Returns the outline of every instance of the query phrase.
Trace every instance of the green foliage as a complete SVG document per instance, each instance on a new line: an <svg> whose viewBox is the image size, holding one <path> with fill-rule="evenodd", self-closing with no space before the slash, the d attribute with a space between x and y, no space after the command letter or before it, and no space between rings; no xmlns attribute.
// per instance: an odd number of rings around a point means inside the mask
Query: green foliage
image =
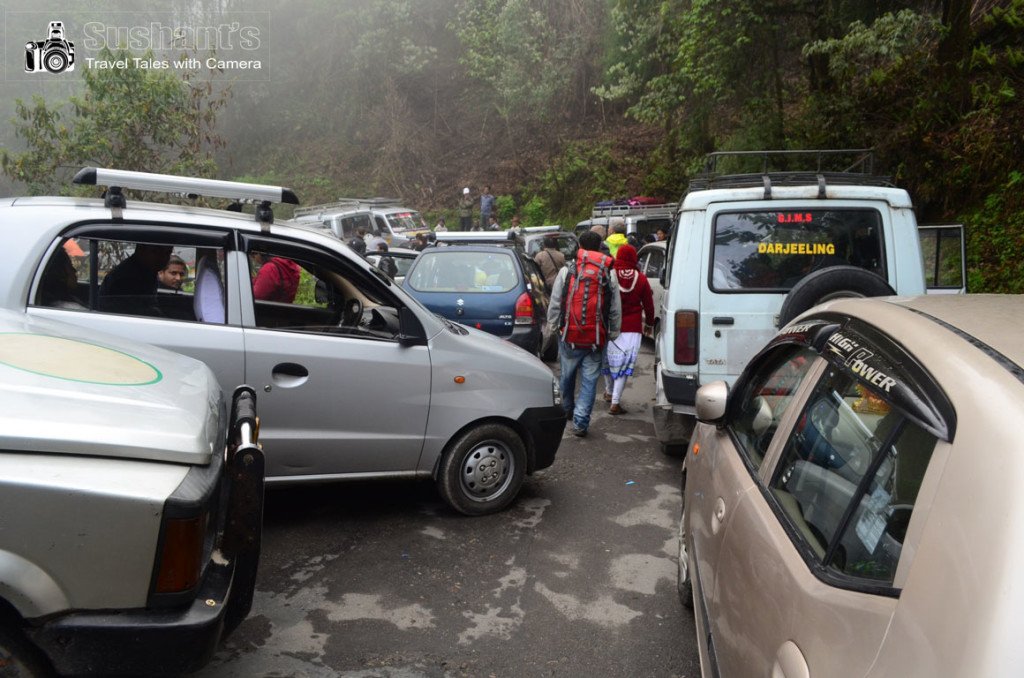
<svg viewBox="0 0 1024 678"><path fill-rule="evenodd" d="M984 200L974 209L962 216L961 220L967 225L968 275L968 289L973 293L1024 293L1024 262L1020 259L1024 247L1024 171L1014 170L1008 172L1006 180L985 196Z"/></svg>
<svg viewBox="0 0 1024 678"><path fill-rule="evenodd" d="M580 0L576 3L542 2L535 0L463 0L458 3L457 19L448 26L456 34L462 46L460 61L469 76L486 84L493 93L493 104L506 121L521 119L544 121L573 103L571 84L587 66L587 56L593 39L590 18L600 13L598 0Z"/></svg>
<svg viewBox="0 0 1024 678"><path fill-rule="evenodd" d="M617 156L612 150L611 145L606 143L593 147L577 143L570 143L565 145L561 153L537 179L533 192L551 208L547 219L588 213L596 201L627 194L627 179L636 169L630 159Z"/></svg>
<svg viewBox="0 0 1024 678"><path fill-rule="evenodd" d="M216 170L212 152L224 143L215 130L216 114L227 102L229 90L215 92L212 83L195 83L198 72L189 70L180 73L139 68L83 69L84 95L51 107L42 97L34 96L30 104L16 100L15 134L26 141L27 151L15 155L5 148L0 155L0 164L5 174L28 185L29 194L69 192L68 175L85 165L196 176L212 176ZM108 60L140 58L153 59L152 51L139 55L124 49L114 50L104 48L97 58Z"/></svg>
<svg viewBox="0 0 1024 678"><path fill-rule="evenodd" d="M494 209L500 223L507 226L509 221L516 213L516 207L514 198L510 195L496 195Z"/></svg>
<svg viewBox="0 0 1024 678"><path fill-rule="evenodd" d="M532 226L547 225L550 221L547 202L542 197L534 195L526 203L523 208L523 213L521 217L524 226Z"/></svg>

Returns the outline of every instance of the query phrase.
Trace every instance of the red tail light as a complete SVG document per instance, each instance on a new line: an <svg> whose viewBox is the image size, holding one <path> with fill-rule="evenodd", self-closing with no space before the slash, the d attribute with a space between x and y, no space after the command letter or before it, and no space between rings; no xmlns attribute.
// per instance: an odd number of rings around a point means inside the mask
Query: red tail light
<svg viewBox="0 0 1024 678"><path fill-rule="evenodd" d="M695 365L697 361L697 329L698 325L697 320L698 314L693 311L677 311L674 320L675 337L674 354L675 363L681 365Z"/></svg>
<svg viewBox="0 0 1024 678"><path fill-rule="evenodd" d="M532 299L529 294L525 292L519 296L516 302L514 320L516 325L534 324L535 320Z"/></svg>

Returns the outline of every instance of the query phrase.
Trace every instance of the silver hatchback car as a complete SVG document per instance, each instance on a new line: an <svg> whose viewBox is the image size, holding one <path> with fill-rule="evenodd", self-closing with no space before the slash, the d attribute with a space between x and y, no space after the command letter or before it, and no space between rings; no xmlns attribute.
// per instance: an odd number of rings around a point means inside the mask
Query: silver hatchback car
<svg viewBox="0 0 1024 678"><path fill-rule="evenodd" d="M1024 296L942 296L835 300L811 310L786 327L749 364L731 391L723 381L704 385L697 391L697 425L685 458L683 481L684 507L680 524L679 589L685 603L695 604L698 643L704 676L938 677L989 678L1018 675L1024 662L1023 623L1024 591L1019 585L1020 527L1024 517L1024 446L1018 426L1024 417Z"/></svg>
<svg viewBox="0 0 1024 678"><path fill-rule="evenodd" d="M86 169L75 178L78 183L108 186L105 199L35 197L0 200L0 305L162 346L207 362L226 389L245 382L259 391L268 485L376 478L433 478L446 502L462 513L474 515L499 511L515 499L525 475L553 464L565 421L555 378L548 366L515 346L434 316L386 276L334 237L288 223L274 223L268 202L296 199L283 188L112 170ZM260 202L254 214L123 200L126 189L171 191ZM188 266L188 277L181 287L158 288L159 271L172 251Z"/></svg>

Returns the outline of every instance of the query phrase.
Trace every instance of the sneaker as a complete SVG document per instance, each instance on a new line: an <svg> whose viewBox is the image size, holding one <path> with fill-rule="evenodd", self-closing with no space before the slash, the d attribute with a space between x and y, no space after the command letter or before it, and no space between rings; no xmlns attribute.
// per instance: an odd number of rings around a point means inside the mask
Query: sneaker
<svg viewBox="0 0 1024 678"><path fill-rule="evenodd" d="M574 424L572 432L574 436L584 438L587 434L587 429L576 427Z"/></svg>
<svg viewBox="0 0 1024 678"><path fill-rule="evenodd" d="M623 407L619 404L613 404L610 406L609 413L611 415L618 415L627 413L628 411Z"/></svg>

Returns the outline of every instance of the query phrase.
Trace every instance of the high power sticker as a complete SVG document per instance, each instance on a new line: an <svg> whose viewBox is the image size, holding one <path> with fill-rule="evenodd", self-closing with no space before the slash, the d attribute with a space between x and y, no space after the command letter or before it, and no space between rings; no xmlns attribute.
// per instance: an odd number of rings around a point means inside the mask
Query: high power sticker
<svg viewBox="0 0 1024 678"><path fill-rule="evenodd" d="M116 350L80 341L59 337L28 333L0 333L0 364L24 371L55 378L81 382L115 386L134 386L152 384L162 380L162 373L152 365L138 358Z"/></svg>

